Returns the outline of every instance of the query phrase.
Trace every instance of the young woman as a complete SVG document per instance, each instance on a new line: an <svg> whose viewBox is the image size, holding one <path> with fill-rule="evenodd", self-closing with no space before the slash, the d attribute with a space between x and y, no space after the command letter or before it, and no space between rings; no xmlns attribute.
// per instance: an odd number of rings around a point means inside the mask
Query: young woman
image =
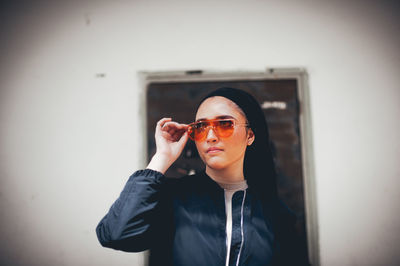
<svg viewBox="0 0 400 266"><path fill-rule="evenodd" d="M162 119L157 123L155 136L157 151L146 169L135 172L129 179L122 193L96 228L98 239L103 246L125 251L136 252L150 249L149 265L303 265L297 254L294 225L295 217L278 199L276 187L276 176L273 160L269 146L268 130L264 115L257 101L249 94L241 90L230 88L221 88L207 95L202 101L197 111L195 123L187 125L174 122L169 118ZM195 142L198 152L205 165L205 172L177 179L168 179L163 175L180 155L189 137Z"/></svg>

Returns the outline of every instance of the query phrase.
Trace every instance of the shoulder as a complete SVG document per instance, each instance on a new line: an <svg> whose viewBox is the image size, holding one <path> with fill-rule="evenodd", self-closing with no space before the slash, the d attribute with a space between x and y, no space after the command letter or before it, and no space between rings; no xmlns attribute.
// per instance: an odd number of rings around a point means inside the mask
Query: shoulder
<svg viewBox="0 0 400 266"><path fill-rule="evenodd" d="M167 186L185 186L183 187L195 186L203 181L204 177L204 173L200 172L194 175L187 175L183 177L177 178L171 177L167 177L162 173L155 170L150 169L146 168L146 169L137 170L130 176L130 180L150 180L156 183L161 183L166 185Z"/></svg>

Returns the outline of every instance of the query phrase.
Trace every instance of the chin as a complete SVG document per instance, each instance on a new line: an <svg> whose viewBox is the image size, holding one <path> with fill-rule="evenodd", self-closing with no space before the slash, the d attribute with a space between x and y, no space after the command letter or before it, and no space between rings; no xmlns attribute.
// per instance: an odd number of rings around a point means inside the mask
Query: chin
<svg viewBox="0 0 400 266"><path fill-rule="evenodd" d="M205 162L207 166L213 169L218 170L224 169L226 167L226 163L221 160L222 159L216 158L211 158L207 160L205 161L207 162Z"/></svg>

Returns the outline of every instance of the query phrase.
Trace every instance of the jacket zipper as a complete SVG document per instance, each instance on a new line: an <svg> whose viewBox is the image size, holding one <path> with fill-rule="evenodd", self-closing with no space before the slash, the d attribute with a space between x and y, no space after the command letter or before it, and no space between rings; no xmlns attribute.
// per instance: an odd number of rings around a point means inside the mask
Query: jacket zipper
<svg viewBox="0 0 400 266"><path fill-rule="evenodd" d="M243 245L244 240L243 227L243 214L244 204L246 196L246 190L244 190L244 194L242 202L241 211L241 237L242 239L240 247L239 252L236 263L236 266L240 265L239 264L240 257Z"/></svg>

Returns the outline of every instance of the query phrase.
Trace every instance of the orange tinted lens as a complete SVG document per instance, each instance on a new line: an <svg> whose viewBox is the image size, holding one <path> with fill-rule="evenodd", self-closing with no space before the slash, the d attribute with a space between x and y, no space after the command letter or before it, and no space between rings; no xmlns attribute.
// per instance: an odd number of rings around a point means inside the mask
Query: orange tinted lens
<svg viewBox="0 0 400 266"><path fill-rule="evenodd" d="M192 140L196 141L200 141L204 139L205 138L208 131L207 129L210 125L211 122L214 130L218 137L226 138L232 135L232 134L234 130L234 122L231 120L217 120L215 121L203 121L194 123L189 126L188 131L189 136Z"/></svg>
<svg viewBox="0 0 400 266"><path fill-rule="evenodd" d="M216 129L216 133L217 133L219 137L221 137L225 138L231 136L234 130L234 125L232 120L217 120L219 121L215 121L215 125L214 128Z"/></svg>
<svg viewBox="0 0 400 266"><path fill-rule="evenodd" d="M189 136L192 140L198 141L203 139L206 135L206 130L209 125L209 122L198 122L191 125L188 130Z"/></svg>

